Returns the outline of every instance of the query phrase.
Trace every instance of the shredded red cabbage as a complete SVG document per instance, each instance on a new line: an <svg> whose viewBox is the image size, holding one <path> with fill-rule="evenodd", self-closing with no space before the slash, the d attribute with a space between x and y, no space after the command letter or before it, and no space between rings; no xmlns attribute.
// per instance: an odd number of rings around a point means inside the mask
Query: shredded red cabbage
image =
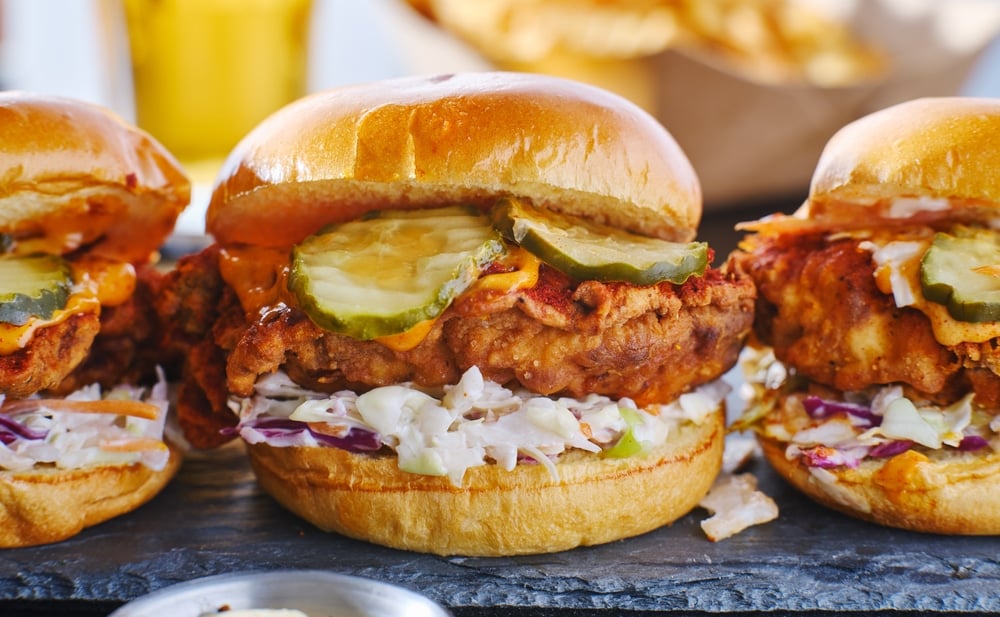
<svg viewBox="0 0 1000 617"><path fill-rule="evenodd" d="M905 439L898 439L882 443L868 449L863 455L858 456L862 450L854 449L848 451L826 446L820 446L800 451L803 463L811 467L830 468L841 466L854 467L860 462L860 458L889 458L905 452L914 446L914 441ZM882 417L876 414L868 407L861 405L840 401L825 400L817 396L806 396L802 402L805 411L812 419L825 420L836 415L850 415L862 422L853 424L858 428L870 428L881 424ZM962 451L976 451L990 446L989 441L981 435L964 435L955 449Z"/></svg>
<svg viewBox="0 0 1000 617"><path fill-rule="evenodd" d="M869 407L840 401L825 400L815 396L807 396L803 401L803 407L812 419L825 419L837 414L847 414L867 422L869 428L881 424L881 417L873 413Z"/></svg>
<svg viewBox="0 0 1000 617"><path fill-rule="evenodd" d="M909 440L893 440L876 445L869 451L868 455L872 457L881 458L888 458L904 452L910 449L913 445L913 441Z"/></svg>
<svg viewBox="0 0 1000 617"><path fill-rule="evenodd" d="M351 427L344 436L335 436L312 431L306 423L284 418L259 418L250 425L268 439L272 439L305 431L309 433L318 442L325 446L336 447L353 453L372 452L381 449L382 444L377 434L357 427Z"/></svg>
<svg viewBox="0 0 1000 617"><path fill-rule="evenodd" d="M33 430L7 417L0 415L0 439L6 446L18 439L39 440L45 439L47 435L47 431L39 431Z"/></svg>
<svg viewBox="0 0 1000 617"><path fill-rule="evenodd" d="M343 449L348 451L357 453L362 452L373 452L382 448L382 444L377 434L373 432L353 427L350 428L345 436L339 437L316 433L311 431L314 437L320 442L326 445Z"/></svg>
<svg viewBox="0 0 1000 617"><path fill-rule="evenodd" d="M844 452L828 447L816 447L802 450L801 454L803 461L807 466L828 469L843 466L854 468L859 465L860 460L852 456L848 456Z"/></svg>
<svg viewBox="0 0 1000 617"><path fill-rule="evenodd" d="M957 447L958 450L963 451L975 451L987 447L989 444L987 440L983 437L978 435L965 435Z"/></svg>

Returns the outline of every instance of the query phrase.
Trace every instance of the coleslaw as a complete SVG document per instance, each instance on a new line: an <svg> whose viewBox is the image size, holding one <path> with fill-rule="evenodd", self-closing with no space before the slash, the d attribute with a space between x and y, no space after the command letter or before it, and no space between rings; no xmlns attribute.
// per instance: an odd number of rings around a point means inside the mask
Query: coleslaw
<svg viewBox="0 0 1000 617"><path fill-rule="evenodd" d="M931 450L972 451L988 448L1000 450L1000 418L977 408L971 393L949 405L937 405L905 396L901 385L891 385L873 388L862 392L845 392L842 399L828 399L795 390L795 378L781 362L775 359L772 350L746 348L741 359L746 382L743 394L750 401L744 414L734 425L735 429L751 428L787 444L785 455L789 460L798 459L811 468L857 467L865 459L887 458L914 448ZM786 392L786 396L779 397L778 392Z"/></svg>
<svg viewBox="0 0 1000 617"><path fill-rule="evenodd" d="M720 406L730 388L722 379L706 384L668 404L640 408L629 398L615 400L594 394L582 399L545 397L522 390L512 390L484 378L476 366L467 370L457 384L429 390L407 383L376 388L359 395L349 390L330 394L316 392L300 387L281 371L259 379L252 397L231 399L230 406L241 420L235 430L249 444L265 443L274 446L338 447L354 452L373 452L387 447L397 453L399 469L413 473L448 477L454 485L461 486L467 469L492 462L509 471L517 465L531 462L543 465L558 480L557 458L571 449L612 457L634 456L662 444L684 422L701 423Z"/></svg>
<svg viewBox="0 0 1000 617"><path fill-rule="evenodd" d="M59 399L46 399L38 396L7 402L0 393L0 469L12 471L26 471L42 465L65 470L102 465L141 463L155 470L164 469L169 457L169 451L162 438L169 404L167 383L163 372L157 369L158 381L150 389L122 384L104 392L98 383L85 387Z"/></svg>

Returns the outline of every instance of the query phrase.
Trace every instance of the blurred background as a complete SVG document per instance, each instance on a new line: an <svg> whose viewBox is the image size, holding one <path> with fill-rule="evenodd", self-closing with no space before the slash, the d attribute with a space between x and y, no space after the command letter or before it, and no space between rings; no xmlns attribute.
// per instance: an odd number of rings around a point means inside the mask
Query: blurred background
<svg viewBox="0 0 1000 617"><path fill-rule="evenodd" d="M733 223L764 212L793 210L802 200L821 147L837 128L859 116L911 97L958 94L1000 97L1000 0L363 0L0 0L0 87L61 94L104 104L152 133L178 156L195 180L194 202L179 224L179 233L198 236L211 182L224 156L246 130L283 104L306 93L340 85L411 74L500 69L551 73L597 84L629 97L659 119L675 136L697 169L705 194L704 234L721 234L717 251L726 251Z"/></svg>

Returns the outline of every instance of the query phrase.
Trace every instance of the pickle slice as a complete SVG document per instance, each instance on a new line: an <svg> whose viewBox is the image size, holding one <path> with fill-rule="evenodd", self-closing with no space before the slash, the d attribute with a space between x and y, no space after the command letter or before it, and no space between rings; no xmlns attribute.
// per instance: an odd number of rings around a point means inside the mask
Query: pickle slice
<svg viewBox="0 0 1000 617"><path fill-rule="evenodd" d="M60 257L54 255L10 256L0 256L0 322L20 326L26 323L33 317L46 319L51 318L55 311L65 308L72 284L72 275L68 264Z"/></svg>
<svg viewBox="0 0 1000 617"><path fill-rule="evenodd" d="M929 300L945 306L952 317L964 322L986 322L1000 320L1000 233L985 229L958 229L954 234L936 233L930 246L921 260L920 277L923 294Z"/></svg>
<svg viewBox="0 0 1000 617"><path fill-rule="evenodd" d="M450 206L436 209L380 212L361 220L330 226L308 238L294 248L289 283L301 306L317 325L329 330L363 340L404 332L420 322L438 316L456 297L479 277L481 270L506 251L504 242L487 218L471 207Z"/></svg>
<svg viewBox="0 0 1000 617"><path fill-rule="evenodd" d="M501 202L493 212L494 223L506 238L520 245L551 266L578 280L620 281L640 285L649 285L665 281L682 285L690 276L703 274L708 263L708 244L701 242L679 243L641 236L619 229L593 223L578 218L538 209L513 199L508 199Z"/></svg>

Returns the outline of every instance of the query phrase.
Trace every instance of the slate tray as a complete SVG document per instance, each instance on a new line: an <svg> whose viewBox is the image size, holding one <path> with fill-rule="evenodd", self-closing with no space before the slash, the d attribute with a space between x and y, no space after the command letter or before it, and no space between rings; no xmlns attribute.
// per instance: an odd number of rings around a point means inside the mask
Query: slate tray
<svg viewBox="0 0 1000 617"><path fill-rule="evenodd" d="M762 489L779 502L781 518L718 543L708 542L698 524L707 514L699 508L671 526L625 541L549 555L513 558L443 558L387 549L321 532L290 515L257 488L239 443L215 451L190 455L176 480L157 498L134 513L90 529L68 541L50 546L0 551L0 615L30 614L103 615L129 599L171 584L211 574L291 568L318 568L391 582L421 592L450 608L457 615L578 615L669 612L685 614L780 614L893 611L895 617L905 613L1000 613L1000 538L941 537L884 529L825 510L793 492L760 460L751 465Z"/></svg>

